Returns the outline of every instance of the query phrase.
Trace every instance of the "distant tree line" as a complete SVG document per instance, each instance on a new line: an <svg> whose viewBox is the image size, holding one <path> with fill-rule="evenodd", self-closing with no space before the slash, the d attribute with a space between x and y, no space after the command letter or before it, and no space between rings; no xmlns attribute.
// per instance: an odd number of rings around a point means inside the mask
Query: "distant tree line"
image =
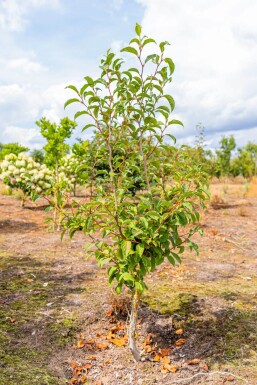
<svg viewBox="0 0 257 385"><path fill-rule="evenodd" d="M206 148L205 141L205 128L200 123L196 127L196 139L194 145L170 146L169 152L166 148L159 156L166 156L169 161L173 157L177 159L178 155L183 158L183 162L187 161L196 163L207 173L212 177L221 177L226 176L231 177L242 176L246 178L251 178L257 175L257 144L249 141L244 147L237 147L235 139L233 135L222 137L219 143L219 147L214 151ZM100 153L106 150L99 145L96 135L92 142L79 139L72 147L65 143L65 148L62 148L60 152L55 142L52 138L53 131L57 126L44 118L37 123L41 130L46 126L49 131L51 147L49 150L49 143L42 149L35 149L30 152L30 155L34 161L40 164L47 164L51 169L52 164L49 164L49 159L53 157L53 149L57 150L57 156L59 151L59 162L65 155L70 153L80 159L80 162L84 164L88 173L92 167L92 162L97 161L91 157L97 147ZM5 157L5 156L12 153L16 155L23 152L28 152L30 149L17 143L10 143L4 144L0 143L0 163ZM108 170L108 162L106 158L106 164L102 161L97 163L98 175L99 180L104 179L104 175ZM141 187L141 175L135 171L137 168L131 172L135 184L130 188L136 190ZM65 126L63 123L67 121L70 126L71 122L65 118L60 127ZM58 130L57 139L61 135ZM72 125L71 132L74 128Z"/></svg>

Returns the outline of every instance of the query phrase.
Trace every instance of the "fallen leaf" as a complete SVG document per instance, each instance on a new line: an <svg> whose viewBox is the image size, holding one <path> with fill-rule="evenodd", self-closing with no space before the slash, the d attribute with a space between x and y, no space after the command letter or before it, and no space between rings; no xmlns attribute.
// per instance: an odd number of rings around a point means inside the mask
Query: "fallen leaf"
<svg viewBox="0 0 257 385"><path fill-rule="evenodd" d="M178 367L174 365L164 364L161 368L161 372L164 373L170 372L175 373L178 369Z"/></svg>
<svg viewBox="0 0 257 385"><path fill-rule="evenodd" d="M33 282L34 280L32 278L28 278L27 281L29 283Z"/></svg>
<svg viewBox="0 0 257 385"><path fill-rule="evenodd" d="M88 344L94 344L95 341L92 339L87 340L85 343Z"/></svg>
<svg viewBox="0 0 257 385"><path fill-rule="evenodd" d="M233 381L236 379L234 377L230 375L231 376L228 376L224 379L227 381Z"/></svg>
<svg viewBox="0 0 257 385"><path fill-rule="evenodd" d="M170 358L166 356L162 358L161 357L161 361L163 365L170 364Z"/></svg>
<svg viewBox="0 0 257 385"><path fill-rule="evenodd" d="M83 340L79 340L77 343L77 348L80 349L84 347L85 345L85 341Z"/></svg>
<svg viewBox="0 0 257 385"><path fill-rule="evenodd" d="M82 368L83 369L84 369L88 370L92 368L94 366L91 364L87 363L83 365Z"/></svg>
<svg viewBox="0 0 257 385"><path fill-rule="evenodd" d="M182 335L183 333L183 329L179 329L175 331L175 334L178 335Z"/></svg>
<svg viewBox="0 0 257 385"><path fill-rule="evenodd" d="M202 361L200 359L196 358L193 359L188 361L187 364L189 365L193 365L198 364Z"/></svg>
<svg viewBox="0 0 257 385"><path fill-rule="evenodd" d="M100 381L96 381L94 385L102 385L104 384Z"/></svg>
<svg viewBox="0 0 257 385"><path fill-rule="evenodd" d="M74 370L77 366L77 363L73 361L71 364L71 366Z"/></svg>
<svg viewBox="0 0 257 385"><path fill-rule="evenodd" d="M154 356L153 361L155 362L159 362L161 358L161 356L157 354L157 355Z"/></svg>
<svg viewBox="0 0 257 385"><path fill-rule="evenodd" d="M78 384L78 380L76 378L72 378L70 381L70 384L74 385Z"/></svg>
<svg viewBox="0 0 257 385"><path fill-rule="evenodd" d="M105 350L109 348L108 344L106 343L96 343L96 348L100 350Z"/></svg>
<svg viewBox="0 0 257 385"><path fill-rule="evenodd" d="M178 340L175 342L175 345L178 347L184 345L186 341L184 340L186 339L182 339L182 338Z"/></svg>
<svg viewBox="0 0 257 385"><path fill-rule="evenodd" d="M106 310L105 312L108 317L109 317L113 314L113 310L112 309L110 310Z"/></svg>
<svg viewBox="0 0 257 385"><path fill-rule="evenodd" d="M96 333L96 337L98 338L102 336L100 333Z"/></svg>
<svg viewBox="0 0 257 385"><path fill-rule="evenodd" d="M96 360L97 359L96 355L90 355L85 358L87 360Z"/></svg>
<svg viewBox="0 0 257 385"><path fill-rule="evenodd" d="M152 350L152 346L150 345L146 345L144 348L146 353L150 353Z"/></svg>
<svg viewBox="0 0 257 385"><path fill-rule="evenodd" d="M169 349L159 349L159 353L162 357L167 356L170 354L171 350Z"/></svg>
<svg viewBox="0 0 257 385"><path fill-rule="evenodd" d="M85 383L87 379L86 375L83 375L80 380L80 381L83 385Z"/></svg>
<svg viewBox="0 0 257 385"><path fill-rule="evenodd" d="M110 339L110 342L119 347L124 346L125 346L127 342L126 343L125 339L121 338L112 338L114 339Z"/></svg>

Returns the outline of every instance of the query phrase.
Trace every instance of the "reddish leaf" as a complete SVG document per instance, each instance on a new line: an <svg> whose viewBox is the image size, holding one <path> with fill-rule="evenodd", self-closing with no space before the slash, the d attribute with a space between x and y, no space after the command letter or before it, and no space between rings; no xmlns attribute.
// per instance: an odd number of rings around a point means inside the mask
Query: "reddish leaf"
<svg viewBox="0 0 257 385"><path fill-rule="evenodd" d="M201 360L197 358L193 358L195 359L190 360L186 363L188 363L188 365L193 365L198 364L202 361Z"/></svg>
<svg viewBox="0 0 257 385"><path fill-rule="evenodd" d="M170 354L171 350L169 349L159 349L159 354L163 357L168 356Z"/></svg>
<svg viewBox="0 0 257 385"><path fill-rule="evenodd" d="M175 345L178 347L184 345L186 341L184 340L186 339L182 339L182 338L178 340L175 342Z"/></svg>

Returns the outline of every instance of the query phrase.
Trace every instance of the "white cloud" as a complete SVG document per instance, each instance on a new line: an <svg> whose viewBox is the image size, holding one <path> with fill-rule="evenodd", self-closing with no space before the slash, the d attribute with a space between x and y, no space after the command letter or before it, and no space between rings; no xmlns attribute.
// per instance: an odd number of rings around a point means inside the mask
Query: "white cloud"
<svg viewBox="0 0 257 385"><path fill-rule="evenodd" d="M146 7L142 22L143 32L159 40L169 40L171 44L167 51L174 61L176 66L173 82L169 90L175 98L177 106L174 113L179 115L185 124L184 137L192 135L195 126L200 120L206 127L206 133L253 128L256 136L257 114L256 102L257 74L257 25L256 21L257 5L256 0L228 0L224 1L208 0L182 0L178 2L174 0L137 0Z"/></svg>
<svg viewBox="0 0 257 385"><path fill-rule="evenodd" d="M0 29L12 31L22 31L27 23L27 16L32 9L41 7L46 6L53 8L60 8L60 1L58 0L2 0L0 4Z"/></svg>
<svg viewBox="0 0 257 385"><path fill-rule="evenodd" d="M25 73L25 74L38 73L45 72L48 70L42 64L31 60L25 57L24 57L13 59L6 61L6 69L9 70L13 70Z"/></svg>
<svg viewBox="0 0 257 385"><path fill-rule="evenodd" d="M42 148L42 144L43 140L42 137L39 132L40 131L35 128L27 128L15 126L8 126L1 132L0 137L0 142L16 142L31 149L38 148ZM8 141L5 140L5 138L8 138Z"/></svg>

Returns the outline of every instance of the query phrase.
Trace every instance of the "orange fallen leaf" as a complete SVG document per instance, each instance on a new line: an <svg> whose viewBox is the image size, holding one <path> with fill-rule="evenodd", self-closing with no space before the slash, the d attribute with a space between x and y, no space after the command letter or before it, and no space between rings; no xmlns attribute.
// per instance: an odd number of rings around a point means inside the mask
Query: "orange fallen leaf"
<svg viewBox="0 0 257 385"><path fill-rule="evenodd" d="M79 338L84 340L85 338L85 337L84 333L80 333L79 336Z"/></svg>
<svg viewBox="0 0 257 385"><path fill-rule="evenodd" d="M78 380L76 378L72 378L70 381L70 384L74 385L78 384Z"/></svg>
<svg viewBox="0 0 257 385"><path fill-rule="evenodd" d="M96 348L100 350L105 350L109 348L108 344L106 343L96 343Z"/></svg>
<svg viewBox="0 0 257 385"><path fill-rule="evenodd" d="M234 377L230 375L231 376L228 376L224 379L227 381L233 381L236 379Z"/></svg>
<svg viewBox="0 0 257 385"><path fill-rule="evenodd" d="M178 335L182 335L183 333L183 329L179 329L175 331L175 334Z"/></svg>
<svg viewBox="0 0 257 385"><path fill-rule="evenodd" d="M154 356L153 361L155 362L159 362L161 358L161 356L157 354L157 355Z"/></svg>
<svg viewBox="0 0 257 385"><path fill-rule="evenodd" d="M178 340L175 342L175 345L178 347L184 345L186 341L184 340L186 339L182 339L182 338Z"/></svg>
<svg viewBox="0 0 257 385"><path fill-rule="evenodd" d="M85 345L85 341L83 340L79 340L77 343L77 348L80 349L84 347Z"/></svg>
<svg viewBox="0 0 257 385"><path fill-rule="evenodd" d="M83 375L80 380L80 381L83 385L85 383L87 379L86 375Z"/></svg>
<svg viewBox="0 0 257 385"><path fill-rule="evenodd" d="M85 358L87 360L96 360L97 359L96 355L90 355Z"/></svg>
<svg viewBox="0 0 257 385"><path fill-rule="evenodd" d="M124 346L125 346L127 342L122 338L112 338L114 339L110 339L110 342L119 347Z"/></svg>
<svg viewBox="0 0 257 385"><path fill-rule="evenodd" d="M159 349L159 353L162 357L167 356L170 354L171 350L169 349Z"/></svg>
<svg viewBox="0 0 257 385"><path fill-rule="evenodd" d="M163 365L170 364L170 358L166 356L162 358L161 359L162 364L163 362Z"/></svg>
<svg viewBox="0 0 257 385"><path fill-rule="evenodd" d="M27 281L29 283L33 282L34 280L32 278L28 278Z"/></svg>
<svg viewBox="0 0 257 385"><path fill-rule="evenodd" d="M200 359L196 358L193 359L188 361L187 364L189 365L193 365L198 364L202 361Z"/></svg>
<svg viewBox="0 0 257 385"><path fill-rule="evenodd" d="M170 372L175 373L178 369L178 367L174 365L164 364L161 368L162 373L165 373Z"/></svg>
<svg viewBox="0 0 257 385"><path fill-rule="evenodd" d="M88 340L84 343L89 344L94 344L95 341L91 338L91 339Z"/></svg>
<svg viewBox="0 0 257 385"><path fill-rule="evenodd" d="M96 333L96 337L98 338L102 336L100 333Z"/></svg>
<svg viewBox="0 0 257 385"><path fill-rule="evenodd" d="M82 368L83 369L84 369L88 370L92 368L94 366L91 364L87 363L83 365Z"/></svg>
<svg viewBox="0 0 257 385"><path fill-rule="evenodd" d="M72 363L71 361L71 366L74 370L77 366L77 363L73 361Z"/></svg>
<svg viewBox="0 0 257 385"><path fill-rule="evenodd" d="M108 317L109 317L113 314L113 310L111 308L110 310L106 310L105 312Z"/></svg>
<svg viewBox="0 0 257 385"><path fill-rule="evenodd" d="M150 353L152 350L152 346L150 345L146 345L145 348L144 347L146 353Z"/></svg>
<svg viewBox="0 0 257 385"><path fill-rule="evenodd" d="M100 381L97 381L96 380L95 385L102 385L104 384Z"/></svg>

